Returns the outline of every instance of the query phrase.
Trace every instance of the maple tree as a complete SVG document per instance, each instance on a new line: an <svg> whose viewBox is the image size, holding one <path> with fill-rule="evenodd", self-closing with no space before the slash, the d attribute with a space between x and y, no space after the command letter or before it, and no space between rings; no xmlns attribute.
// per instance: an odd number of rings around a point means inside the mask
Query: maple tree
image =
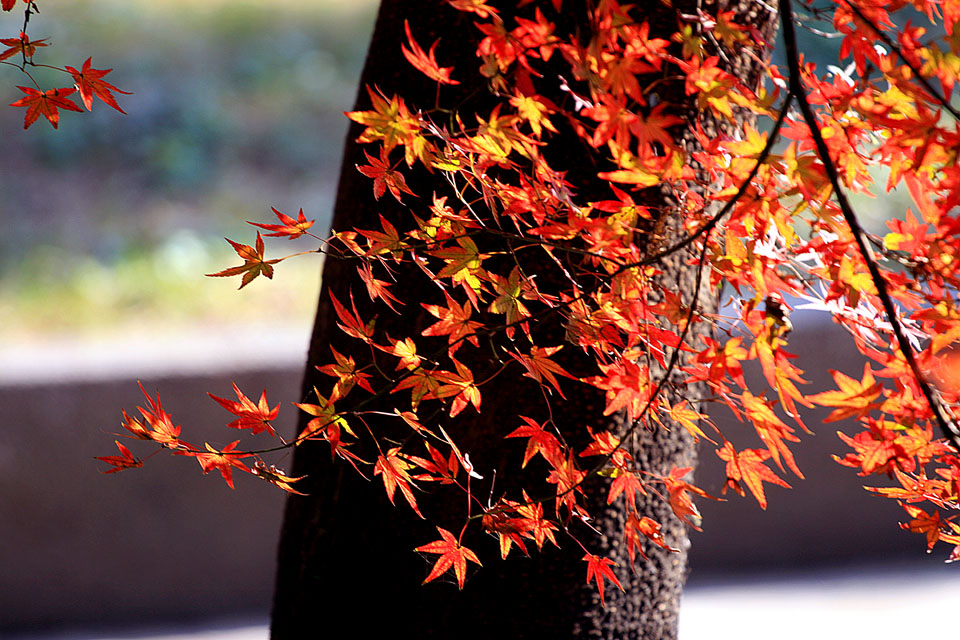
<svg viewBox="0 0 960 640"><path fill-rule="evenodd" d="M386 630L400 613L432 620L445 632L574 633L674 635L688 529L703 526L694 500L715 499L692 481L696 442L725 462L726 487L766 508L765 483L788 487L787 475L804 478L792 454L807 429L797 406L829 406L828 421L855 420L862 430L837 441L852 450L836 459L871 480L869 491L903 505L903 528L951 548L948 560L960 560L960 441L956 344L959 338L958 111L950 104L960 70L960 11L953 1L889 0L669 2L628 5L615 0L502 3L462 0L413 7L387 0L381 10L357 108L346 115L354 123L331 234L317 236L302 209L296 218L273 209L278 222L252 223L273 238L313 237L326 257L324 281L295 437L283 440L270 424L278 415L263 393L256 404L235 386L237 401L211 396L236 418L227 427L276 438L268 445L193 446L150 394L139 419L122 412L126 435L198 461L204 474L215 469L232 488L234 472L249 472L291 493L281 551L273 634L294 637L297 626L358 609L351 601L359 590L373 591ZM829 312L871 362L861 373L834 371L837 389L808 394L789 350L790 309L797 306ZM61 108L80 112L72 93L90 110L94 94L120 112L112 87L88 59L79 69L64 66L74 88L22 87L27 128L42 115L56 128ZM886 191L904 185L913 206L882 235L866 232L847 194L871 192L879 165L887 168ZM294 255L269 259L259 230L253 246L229 241L244 263L209 275L240 278L240 289ZM835 32L841 40L838 64L820 70L798 50L797 25ZM447 580L485 594L484 607L465 603L445 588L408 596L398 576L417 572L415 551L430 556L424 583ZM20 37L4 39L0 61L29 74L37 49L49 43L25 35L37 3L27 1ZM707 403L725 406L756 435L723 432L703 416ZM119 441L120 455L99 457L110 473L144 464ZM754 360L770 389L747 389L742 365ZM565 609L526 616L524 606L533 600L568 603ZM784 66L769 62L777 23L784 41ZM503 563L483 561L483 533L494 539ZM295 449L290 476L266 459ZM725 287L733 298L721 311L716 300ZM645 588L640 606L623 594Z"/></svg>

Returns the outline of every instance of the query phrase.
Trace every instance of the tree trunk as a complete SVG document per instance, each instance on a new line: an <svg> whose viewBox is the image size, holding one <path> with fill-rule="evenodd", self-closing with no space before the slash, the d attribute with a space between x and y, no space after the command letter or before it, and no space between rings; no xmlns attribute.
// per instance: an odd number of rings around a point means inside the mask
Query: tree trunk
<svg viewBox="0 0 960 640"><path fill-rule="evenodd" d="M624 594L608 585L603 609L594 585L585 584L585 564L571 544L500 561L495 552L482 555L484 567L469 577L463 591L440 580L420 587L432 561L418 556L412 549L436 538L436 529L403 505L390 506L380 482L365 482L350 466L332 462L328 444L308 441L297 448L291 474L309 476L300 484L309 495L289 497L280 542L272 627L274 640L338 636L347 630L370 637L382 634L428 638L676 638L679 601L686 571L687 533L666 502L651 492L639 506L641 513L662 522L666 539L682 550L674 554L649 544L649 560L638 559L633 573L620 539L625 511L606 504L606 484L587 483L587 504L599 535L589 537L595 551L615 558ZM362 78L357 109L369 108L366 85L403 96L411 108L432 106L437 85L412 69L400 54L404 19L408 19L421 45L442 37L438 54L442 64L455 66L454 76L463 84L443 88L444 104L464 104L484 116L494 103L476 69L476 32L467 15L437 3L383 0ZM520 464L502 437L518 426L517 415L544 419L543 398L538 388L522 377L502 375L483 391L483 413L461 414L454 437L486 478L482 491L490 491L491 470L497 469L496 496L516 485ZM331 259L324 264L323 283L303 387L303 397L331 382L314 367L330 360L330 347L359 358L365 354L337 328L329 293L345 302L352 291L362 318L374 314L353 263ZM365 163L355 124L346 144L333 221L334 230L375 228L380 213L393 222L411 217L391 198L373 201L370 181L354 168ZM569 385L567 402L553 396L553 416L576 451L584 447L588 427L623 432L624 416L603 417L604 394L585 385ZM694 466L696 453L687 431L679 427L638 433L629 449L645 470L666 475L672 467ZM398 295L407 302L399 316L382 314L378 324L388 324L391 336L416 335L432 322L419 304L443 301L414 268L398 273ZM590 165L591 151L572 135L550 139L550 166L571 172L567 178L577 186L578 197L610 197L595 181L596 168ZM423 513L441 526L459 532L465 498L435 489L416 494ZM676 254L663 264L663 282L690 302L696 274L687 254ZM771 38L773 15L751 0L733 0L720 6L734 9ZM673 10L650 2L651 37L669 37L678 24ZM642 194L663 213L657 224L667 244L681 233L662 193ZM696 111L680 83L658 96L678 106L675 113L691 121ZM757 78L758 68L743 57L730 61L740 78ZM699 3L707 13L717 11L712 2L674 1L672 5L694 16ZM548 321L541 329L549 338L544 344L562 344L564 327ZM408 177L415 192L429 198L431 175ZM537 276L541 289L560 277L545 263ZM707 312L717 297L704 289L699 300ZM562 364L575 372L581 363L572 352ZM479 539L467 545L479 552L496 546ZM389 434L396 419L369 426ZM481 373L485 365L479 357L467 363ZM579 15L569 1L564 3L565 16ZM415 211L429 203L406 198ZM682 143L692 150L692 135L684 134ZM461 119L473 121L461 106Z"/></svg>

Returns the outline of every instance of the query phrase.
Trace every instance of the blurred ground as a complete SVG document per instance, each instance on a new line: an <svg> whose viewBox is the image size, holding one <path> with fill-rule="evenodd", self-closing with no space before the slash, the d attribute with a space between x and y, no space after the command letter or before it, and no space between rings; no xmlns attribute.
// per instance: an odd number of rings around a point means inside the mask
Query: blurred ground
<svg viewBox="0 0 960 640"><path fill-rule="evenodd" d="M956 595L960 589L960 574L951 569L925 571L884 569L873 566L842 573L823 571L818 573L774 577L763 576L750 582L692 586L685 593L681 613L679 640L803 640L846 637L879 638L913 637L922 621L923 635L930 637L951 637L956 631L952 613L956 608ZM266 640L269 636L266 619L231 625L216 622L176 629L137 629L94 632L79 630L57 634L12 635L8 640Z"/></svg>

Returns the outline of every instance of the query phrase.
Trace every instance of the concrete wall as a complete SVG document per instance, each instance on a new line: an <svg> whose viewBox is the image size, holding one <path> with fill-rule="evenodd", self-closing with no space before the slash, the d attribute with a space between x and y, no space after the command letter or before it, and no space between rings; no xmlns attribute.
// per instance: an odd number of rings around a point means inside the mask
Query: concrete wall
<svg viewBox="0 0 960 640"><path fill-rule="evenodd" d="M42 625L100 625L236 615L266 615L269 611L275 547L284 499L282 492L250 476L237 477L237 491L231 491L219 477L203 477L195 460L158 456L141 469L105 476L93 456L114 454L113 434L120 431L121 406L130 411L144 400L133 377L114 379L47 381L0 388L0 630ZM843 453L843 445L834 435L837 425L820 425L815 411L807 423L818 435L805 438L795 456L808 481L783 475L796 489L767 488L770 505L763 513L754 500L727 493L728 502L697 501L704 515L704 533L693 533L693 581L732 578L751 571L898 562L937 563L941 559L924 555L922 538L899 531L896 522L904 517L894 503L865 494L855 473L830 461L829 453ZM230 415L206 397L206 390L230 398L232 378L251 396L267 387L274 402L296 398L301 369L296 357L277 368L232 375L195 373L179 377L153 375L144 385L150 393L157 392L190 442L229 442L224 426ZM830 384L828 366L856 374L863 364L833 325L813 324L814 330L798 331L792 342L801 366L811 373L811 389L822 390ZM706 442L697 483L717 496L723 484L722 463ZM743 436L737 446L761 446L751 427L731 422L725 409L716 416L730 437ZM281 408L279 428L290 434L296 410L288 404Z"/></svg>

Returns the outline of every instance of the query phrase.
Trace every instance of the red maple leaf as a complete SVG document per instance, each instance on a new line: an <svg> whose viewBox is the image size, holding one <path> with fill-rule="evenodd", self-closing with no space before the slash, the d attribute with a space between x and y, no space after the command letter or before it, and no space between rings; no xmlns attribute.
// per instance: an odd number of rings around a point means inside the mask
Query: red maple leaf
<svg viewBox="0 0 960 640"><path fill-rule="evenodd" d="M357 165L357 170L364 175L374 179L373 191L375 199L379 200L388 188L398 202L402 202L401 193L415 195L407 186L403 175L389 162L388 153L385 146L381 151L380 158L375 158L364 152L370 165Z"/></svg>
<svg viewBox="0 0 960 640"><path fill-rule="evenodd" d="M250 469L239 459L253 456L249 453L234 452L239 442L239 440L231 443L221 450L214 449L209 443L205 443L206 452L195 450L179 450L176 454L196 457L205 475L214 470L218 470L230 488L235 489L232 474L234 467L250 473Z"/></svg>
<svg viewBox="0 0 960 640"><path fill-rule="evenodd" d="M27 108L24 124L24 129L28 128L42 115L49 121L54 128L58 128L59 116L58 109L65 109L79 112L83 110L67 97L75 92L76 88L65 88L51 89L44 92L32 88L19 86L17 87L28 95L10 104L10 106Z"/></svg>
<svg viewBox="0 0 960 640"><path fill-rule="evenodd" d="M66 66L65 70L72 75L81 96L82 101L87 110L91 110L94 94L111 107L122 113L126 113L117 103L111 91L131 96L130 92L123 91L102 79L106 75L113 69L99 70L90 67L92 58L88 57L79 71L71 66Z"/></svg>
<svg viewBox="0 0 960 640"><path fill-rule="evenodd" d="M31 41L27 35L21 31L19 38L8 38L0 39L0 43L9 47L0 53L0 60L5 60L21 53L24 58L32 58L37 47L45 47L50 45L44 41L47 39Z"/></svg>
<svg viewBox="0 0 960 640"><path fill-rule="evenodd" d="M588 562L586 583L589 584L592 579L596 581L602 607L605 607L604 596L604 578L608 579L619 588L624 591L623 587L610 567L617 564L609 558L601 557L588 553L581 559Z"/></svg>
<svg viewBox="0 0 960 640"><path fill-rule="evenodd" d="M120 456L108 456L96 457L95 459L105 462L113 467L101 472L106 474L115 473L125 469L142 467L143 463L141 460L134 458L128 448L118 441L115 442L121 454Z"/></svg>
<svg viewBox="0 0 960 640"><path fill-rule="evenodd" d="M519 416L527 425L517 428L504 438L524 437L529 439L525 452L522 467L526 466L532 457L539 453L554 466L561 464L563 459L562 449L558 440L552 433L545 431L539 423L525 416Z"/></svg>
<svg viewBox="0 0 960 640"><path fill-rule="evenodd" d="M437 527L442 539L416 548L415 551L440 554L430 573L423 582L423 585L435 579L444 573L452 566L458 581L458 586L462 590L466 575L467 561L482 565L475 553L469 549L461 546L459 541L448 531L440 527Z"/></svg>
<svg viewBox="0 0 960 640"><path fill-rule="evenodd" d="M279 409L279 405L270 410L266 397L266 390L263 391L258 404L255 404L241 392L237 385L233 382L233 389L238 397L238 401L227 400L208 393L211 398L216 401L228 411L238 416L238 419L228 424L228 427L239 429L252 429L253 436L266 430L270 435L277 435L269 422L277 417Z"/></svg>

